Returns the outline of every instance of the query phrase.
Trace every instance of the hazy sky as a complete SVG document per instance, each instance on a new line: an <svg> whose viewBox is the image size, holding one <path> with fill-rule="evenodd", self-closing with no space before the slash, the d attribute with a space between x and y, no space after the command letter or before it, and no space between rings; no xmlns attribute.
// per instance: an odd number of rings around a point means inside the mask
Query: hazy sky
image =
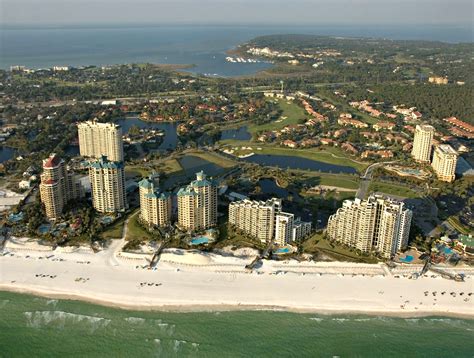
<svg viewBox="0 0 474 358"><path fill-rule="evenodd" d="M473 0L0 0L0 23L13 25L22 24L44 25L117 24L246 24L324 25L329 24L392 25L423 24L473 25Z"/></svg>

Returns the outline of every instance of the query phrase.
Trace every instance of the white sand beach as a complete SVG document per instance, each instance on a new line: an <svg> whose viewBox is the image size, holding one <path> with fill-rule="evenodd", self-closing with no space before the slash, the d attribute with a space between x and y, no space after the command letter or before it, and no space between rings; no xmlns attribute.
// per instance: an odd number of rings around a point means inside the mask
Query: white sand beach
<svg viewBox="0 0 474 358"><path fill-rule="evenodd" d="M399 267L391 271L383 264L374 265L332 262L263 261L262 265L251 272L244 267L253 260L253 256L228 256L173 249L165 250L157 266L153 269L147 268L151 255L128 254L120 252L122 240L114 241L107 250L95 254L88 248L54 250L20 239L15 239L5 244L4 255L0 257L0 290L6 290L36 294L50 297L77 299L113 306L136 309L188 310L259 309L277 309L306 312L332 313L345 312L407 316L417 315L450 315L474 317L474 270L470 268L458 268L450 271L466 274L465 282L461 282L445 279L430 271L418 279L408 279L412 272L420 271L422 267L412 265Z"/></svg>

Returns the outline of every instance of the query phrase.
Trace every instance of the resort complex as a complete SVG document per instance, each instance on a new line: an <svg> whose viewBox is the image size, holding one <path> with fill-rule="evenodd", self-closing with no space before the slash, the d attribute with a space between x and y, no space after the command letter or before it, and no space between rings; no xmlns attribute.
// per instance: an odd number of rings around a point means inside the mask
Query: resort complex
<svg viewBox="0 0 474 358"><path fill-rule="evenodd" d="M217 224L217 184L211 179L207 179L206 174L202 171L196 174L196 180L192 181L189 185L180 189L177 194L178 208L178 226L184 230L191 231L207 229L213 227Z"/></svg>
<svg viewBox="0 0 474 358"><path fill-rule="evenodd" d="M344 201L342 207L334 214L329 219L327 227L327 234L329 238L343 244L357 249L364 253L375 251L387 258L393 257L397 251L401 250L407 247L412 217L412 211L406 208L404 203L391 198L380 195L372 195L366 200L357 199Z"/></svg>
<svg viewBox="0 0 474 358"><path fill-rule="evenodd" d="M75 175L69 172L63 159L59 158L56 154L51 154L48 159L43 160L43 173L41 174L40 193L41 201L44 205L46 216L50 219L57 219L62 213L65 205L71 200L79 198L83 196L83 191L81 186Z"/></svg>
<svg viewBox="0 0 474 358"><path fill-rule="evenodd" d="M124 159L123 149L122 130L119 125L112 123L102 123L94 121L86 121L78 124L78 135L79 139L80 155L87 158L92 158L99 159L103 156L106 156L109 160L117 162L122 162Z"/></svg>
<svg viewBox="0 0 474 358"><path fill-rule="evenodd" d="M303 222L299 219L295 221L294 214L288 213L282 211L282 199L273 198L267 201L244 200L233 202L229 204L229 224L235 228L263 242L273 242L281 245L285 245L307 236L311 231L311 223L307 222Z"/></svg>

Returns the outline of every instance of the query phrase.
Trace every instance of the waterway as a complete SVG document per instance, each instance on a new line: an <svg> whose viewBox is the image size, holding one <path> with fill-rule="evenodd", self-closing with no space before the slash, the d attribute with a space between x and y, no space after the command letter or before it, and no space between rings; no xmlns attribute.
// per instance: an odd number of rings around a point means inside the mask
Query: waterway
<svg viewBox="0 0 474 358"><path fill-rule="evenodd" d="M272 166L284 169L296 169L317 171L329 173L336 173L353 174L357 173L356 168L326 163L305 158L295 156L273 155L268 155L256 154L243 160L255 163L265 166Z"/></svg>

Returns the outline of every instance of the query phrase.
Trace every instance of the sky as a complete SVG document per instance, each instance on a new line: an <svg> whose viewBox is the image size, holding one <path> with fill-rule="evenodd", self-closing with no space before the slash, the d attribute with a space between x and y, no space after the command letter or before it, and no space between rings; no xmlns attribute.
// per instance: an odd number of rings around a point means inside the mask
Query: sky
<svg viewBox="0 0 474 358"><path fill-rule="evenodd" d="M114 25L151 24L156 25L185 24L280 25L402 25L450 25L473 26L473 0L126 0L0 0L0 25L7 25Z"/></svg>

